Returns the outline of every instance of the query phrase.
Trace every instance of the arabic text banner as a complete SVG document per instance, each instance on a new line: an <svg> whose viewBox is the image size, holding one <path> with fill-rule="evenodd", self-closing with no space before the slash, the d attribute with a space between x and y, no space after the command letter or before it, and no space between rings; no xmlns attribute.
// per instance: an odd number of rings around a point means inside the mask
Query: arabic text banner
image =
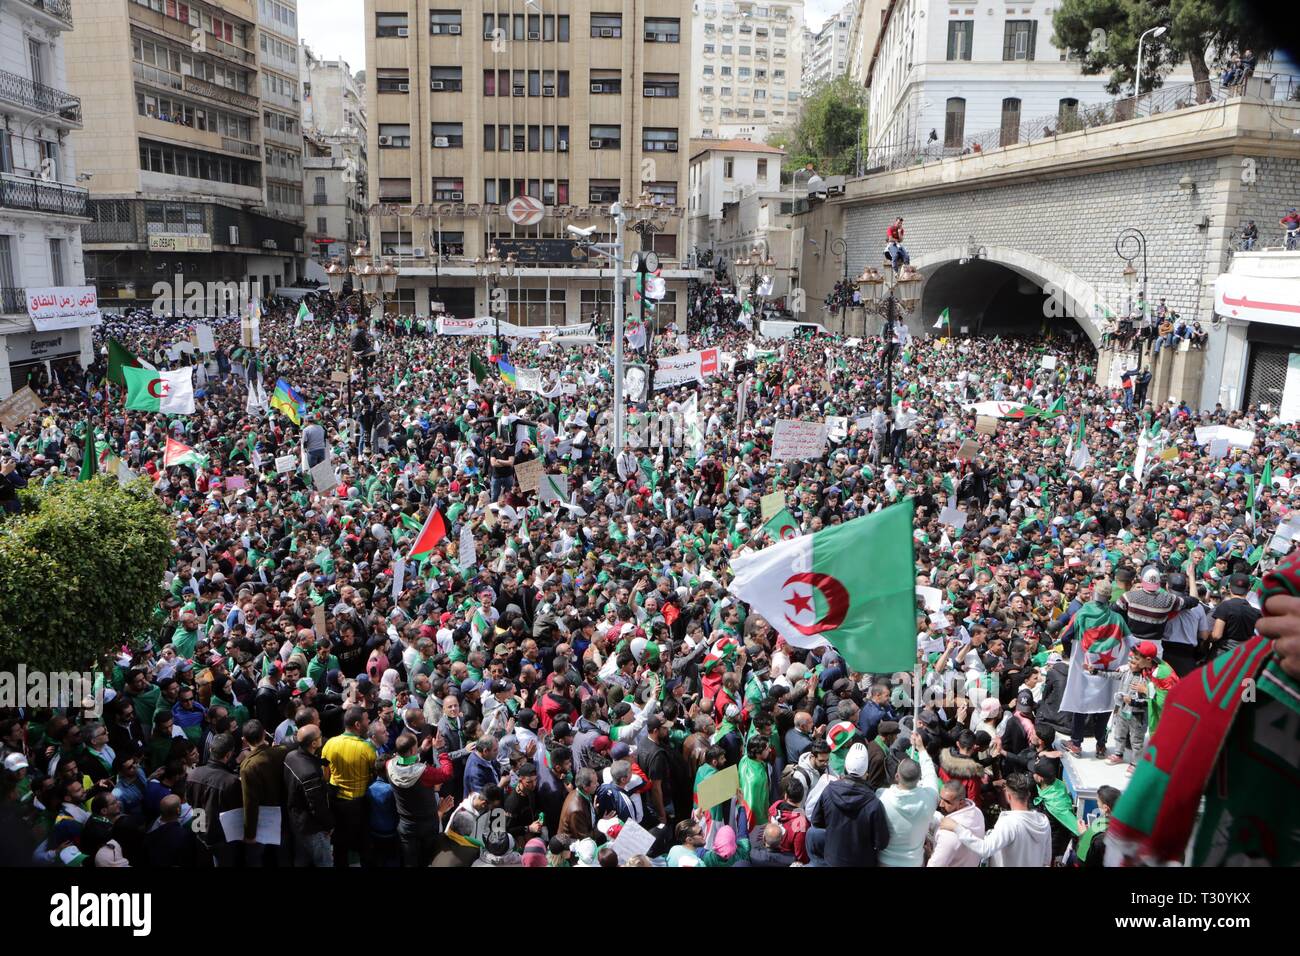
<svg viewBox="0 0 1300 956"><path fill-rule="evenodd" d="M30 288L26 289L26 306L28 315L37 330L42 332L99 325L102 321L99 310L96 290L94 286Z"/></svg>

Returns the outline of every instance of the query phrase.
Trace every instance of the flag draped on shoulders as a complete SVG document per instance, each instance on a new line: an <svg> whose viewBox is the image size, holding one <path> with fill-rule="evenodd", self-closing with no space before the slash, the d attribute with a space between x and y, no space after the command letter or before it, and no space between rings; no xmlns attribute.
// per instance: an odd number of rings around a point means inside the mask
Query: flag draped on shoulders
<svg viewBox="0 0 1300 956"><path fill-rule="evenodd" d="M1127 669L1129 655L1127 641L1130 631L1123 617L1109 606L1090 601L1083 605L1075 615L1073 623L1073 639L1068 676L1061 706L1062 711L1077 713L1104 713L1113 710L1117 681Z"/></svg>

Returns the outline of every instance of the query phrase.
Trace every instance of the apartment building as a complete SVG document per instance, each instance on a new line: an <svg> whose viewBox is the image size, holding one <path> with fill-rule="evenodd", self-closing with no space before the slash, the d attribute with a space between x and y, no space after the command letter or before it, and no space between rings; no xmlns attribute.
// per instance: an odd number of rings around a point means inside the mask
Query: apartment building
<svg viewBox="0 0 1300 956"><path fill-rule="evenodd" d="M638 205L643 234L628 231L628 249L644 244L659 253L670 292L658 311L662 323L685 311L685 191L689 122L690 4L682 0L529 0L525 3L366 0L368 126L372 249L400 268L395 310L423 316L439 306L458 317L486 316L491 287L505 289L506 319L521 324L560 324L610 310L613 294L608 263L569 236L566 225L598 226L597 242L613 231L610 204ZM514 256L513 274L497 275L501 264L487 262L495 251L499 260Z"/></svg>
<svg viewBox="0 0 1300 956"><path fill-rule="evenodd" d="M855 10L855 4L851 2L827 18L819 30L814 31L805 29L805 38L801 84L804 91L809 91L818 84L828 82L846 74L848 67L850 29Z"/></svg>
<svg viewBox="0 0 1300 956"><path fill-rule="evenodd" d="M848 41L848 53L847 74L858 86L867 87L866 77L890 0L857 0L851 5L851 14Z"/></svg>
<svg viewBox="0 0 1300 956"><path fill-rule="evenodd" d="M351 251L356 243L368 238L368 180L367 121L364 89L357 81L348 63L342 59L324 60L315 56L305 43L300 45L299 57L303 102L304 149L303 176L307 247L311 257L319 263L336 259L348 265Z"/></svg>
<svg viewBox="0 0 1300 956"><path fill-rule="evenodd" d="M765 3L700 0L693 5L693 34L691 134L694 138L729 140L739 138L762 143L775 128L792 125L799 115L804 51L804 7L802 1Z"/></svg>
<svg viewBox="0 0 1300 956"><path fill-rule="evenodd" d="M259 78L262 110L265 208L274 218L303 223L305 215L303 192L303 138L297 0L255 0L257 7Z"/></svg>
<svg viewBox="0 0 1300 956"><path fill-rule="evenodd" d="M300 98L288 46L270 45L270 39L296 36L296 26L284 23L293 3L261 9L262 0L77 0L78 25L67 41L68 82L84 103L85 125L72 135L90 182L89 222L82 229L87 281L97 287L101 307L139 307L155 303L158 283L259 283L266 294L301 277L303 250L300 161L290 179L290 153L301 155ZM278 77L274 85L264 79L259 57L262 35L267 36L266 75ZM263 32L263 21L279 25Z"/></svg>
<svg viewBox="0 0 1300 956"><path fill-rule="evenodd" d="M80 306L83 271L80 228L86 217L87 191L79 185L71 133L81 127L83 114L81 99L69 92L63 48L75 21L68 0L12 0L0 5L0 400L35 376L52 376L60 365L92 362L91 326L98 323L93 302ZM65 310L56 303L72 299L78 304Z"/></svg>

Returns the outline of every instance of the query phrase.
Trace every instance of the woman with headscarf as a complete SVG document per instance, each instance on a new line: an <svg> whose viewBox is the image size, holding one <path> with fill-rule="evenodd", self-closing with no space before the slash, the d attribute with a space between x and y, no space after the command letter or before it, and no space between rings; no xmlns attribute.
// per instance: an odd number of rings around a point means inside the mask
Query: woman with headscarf
<svg viewBox="0 0 1300 956"><path fill-rule="evenodd" d="M380 679L379 696L379 701L394 703L397 692L397 685L399 681L399 672L393 668L389 668L384 670Z"/></svg>

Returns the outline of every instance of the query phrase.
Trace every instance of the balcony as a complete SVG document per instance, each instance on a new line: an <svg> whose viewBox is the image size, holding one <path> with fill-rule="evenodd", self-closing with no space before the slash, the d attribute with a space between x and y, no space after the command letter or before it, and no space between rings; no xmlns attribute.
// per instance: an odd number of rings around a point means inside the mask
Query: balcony
<svg viewBox="0 0 1300 956"><path fill-rule="evenodd" d="M199 79L185 74L182 78L182 91L204 97L235 108L247 111L256 115L260 111L257 97Z"/></svg>
<svg viewBox="0 0 1300 956"><path fill-rule="evenodd" d="M73 24L70 0L25 0L26 4L56 19L70 28Z"/></svg>
<svg viewBox="0 0 1300 956"><path fill-rule="evenodd" d="M25 313L27 308L25 288L0 287L0 314L6 314Z"/></svg>
<svg viewBox="0 0 1300 956"><path fill-rule="evenodd" d="M256 158L261 157L261 149L257 143L243 141L224 136L221 136L221 148L224 150L237 153L241 155Z"/></svg>
<svg viewBox="0 0 1300 956"><path fill-rule="evenodd" d="M57 118L69 125L80 128L82 124L82 111L80 98L66 92L40 84L12 72L0 70L0 101L52 119Z"/></svg>
<svg viewBox="0 0 1300 956"><path fill-rule="evenodd" d="M29 178L5 175L0 178L0 208L30 211L85 218L87 214L88 189Z"/></svg>

